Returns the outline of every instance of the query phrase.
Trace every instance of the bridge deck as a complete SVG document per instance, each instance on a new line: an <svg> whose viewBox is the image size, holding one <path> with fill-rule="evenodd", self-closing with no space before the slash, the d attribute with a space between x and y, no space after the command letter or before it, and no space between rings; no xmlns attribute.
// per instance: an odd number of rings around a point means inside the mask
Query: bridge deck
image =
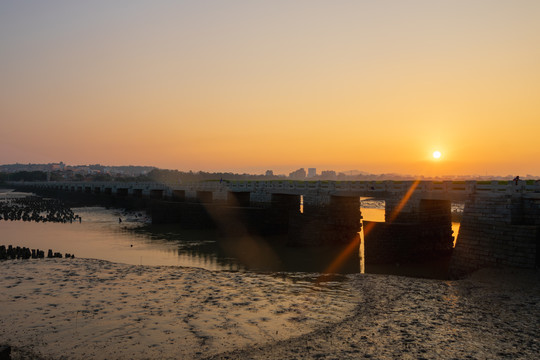
<svg viewBox="0 0 540 360"><path fill-rule="evenodd" d="M407 193L421 194L423 198L440 199L466 199L470 194L485 195L527 195L533 197L540 193L540 181L451 181L443 181L439 182L431 181L301 181L285 180L263 181L221 181L218 180L178 184L168 184L149 182L39 182L25 183L23 185L70 190L91 191L100 190L104 192L108 189L113 193L138 190L147 194L153 191L159 190L170 196L175 191L250 192L271 194L275 193L301 195L312 194L347 196L385 197L396 196L402 196Z"/></svg>

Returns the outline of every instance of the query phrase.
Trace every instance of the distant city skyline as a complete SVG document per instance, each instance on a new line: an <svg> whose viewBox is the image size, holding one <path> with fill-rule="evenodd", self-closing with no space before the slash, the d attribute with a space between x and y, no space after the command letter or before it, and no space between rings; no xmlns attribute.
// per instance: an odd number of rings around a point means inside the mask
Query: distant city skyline
<svg viewBox="0 0 540 360"><path fill-rule="evenodd" d="M19 163L9 164L0 164L0 173L11 173L23 171L36 171L53 172L58 171L62 172L69 171L80 174L105 174L131 176L145 175L154 170L179 171L177 172L210 173L220 174L227 173L241 175L264 176L268 178L286 178L296 180L349 180L353 178L364 179L372 179L376 178L387 179L436 179L459 180L488 179L501 179L508 180L512 179L517 175L511 174L502 175L492 174L480 174L458 175L454 174L430 176L426 176L419 174L393 173L373 173L357 170L340 171L328 170L324 170L317 172L315 168L308 168L308 170L312 170L311 175L303 167L290 172L278 173L271 169L268 169L262 172L254 172L214 171L202 170L194 171L191 169L165 169L152 166L124 165L80 164L74 165L61 162L45 163L47 164L31 163L23 164ZM540 176L527 173L520 175L522 179L540 179Z"/></svg>
<svg viewBox="0 0 540 360"><path fill-rule="evenodd" d="M156 0L80 1L0 1L0 125L0 163L52 162L150 165L166 169L260 173L272 168L275 174L287 174L301 167L340 172L357 169L371 173L390 173L432 176L459 175L540 175L540 101L540 0L446 0L330 1L312 0L255 2L243 0L221 2Z"/></svg>

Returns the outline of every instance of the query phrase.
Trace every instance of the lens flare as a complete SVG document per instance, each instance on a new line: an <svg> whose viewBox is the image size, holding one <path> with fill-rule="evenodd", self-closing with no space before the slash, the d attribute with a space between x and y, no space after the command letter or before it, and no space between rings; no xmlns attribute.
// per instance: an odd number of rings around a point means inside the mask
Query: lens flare
<svg viewBox="0 0 540 360"><path fill-rule="evenodd" d="M354 237L348 245L334 260L325 270L318 280L320 282L328 279L329 276L339 270L348 257L352 255L354 251L358 251L360 237ZM388 217L387 222L390 223L394 221L410 199L416 189L420 183L420 181L416 180L411 185L392 212ZM376 224L375 222L371 222L360 230L364 232L364 238L372 229Z"/></svg>

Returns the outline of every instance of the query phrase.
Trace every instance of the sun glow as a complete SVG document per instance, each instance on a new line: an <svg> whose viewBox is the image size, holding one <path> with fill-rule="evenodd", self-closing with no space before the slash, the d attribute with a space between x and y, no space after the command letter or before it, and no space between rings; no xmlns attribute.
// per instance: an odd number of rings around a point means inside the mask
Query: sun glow
<svg viewBox="0 0 540 360"><path fill-rule="evenodd" d="M434 151L432 155L434 159L440 159L442 154L441 153L440 151Z"/></svg>

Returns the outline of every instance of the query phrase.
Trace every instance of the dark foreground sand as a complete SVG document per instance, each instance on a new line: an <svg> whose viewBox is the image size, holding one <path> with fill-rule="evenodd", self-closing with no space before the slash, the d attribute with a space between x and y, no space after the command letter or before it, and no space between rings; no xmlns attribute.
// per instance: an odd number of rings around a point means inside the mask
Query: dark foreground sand
<svg viewBox="0 0 540 360"><path fill-rule="evenodd" d="M540 353L540 271L485 269L464 280L454 281L425 280L383 275L352 275L315 283L316 275L211 272L194 268L134 266L87 259L44 259L46 260L0 261L0 343L13 346L13 359L35 358L56 359L311 359L537 359Z"/></svg>

